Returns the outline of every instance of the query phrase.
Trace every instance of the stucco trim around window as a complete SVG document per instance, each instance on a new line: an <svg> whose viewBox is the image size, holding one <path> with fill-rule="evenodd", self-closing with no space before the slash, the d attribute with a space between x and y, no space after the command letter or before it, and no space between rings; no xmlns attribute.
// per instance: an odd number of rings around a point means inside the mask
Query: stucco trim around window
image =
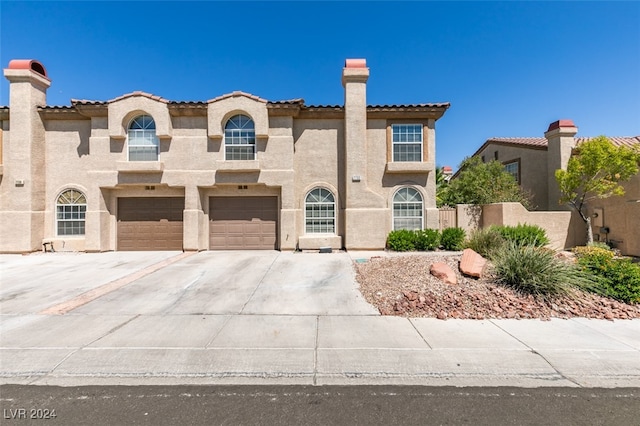
<svg viewBox="0 0 640 426"><path fill-rule="evenodd" d="M430 145L432 141L431 129L429 127L429 120L397 120L387 120L387 162L385 171L388 173L426 173L435 170L435 164L430 154ZM398 142L394 143L394 129L412 129L415 135L416 126L420 126L420 137L418 142L411 142L407 144L420 144L419 158L414 151L413 158L402 158L403 156L399 154L398 150L403 142ZM398 147L396 151L394 156L394 147Z"/></svg>
<svg viewBox="0 0 640 426"><path fill-rule="evenodd" d="M396 123L391 125L392 162L423 162L423 126L418 123Z"/></svg>
<svg viewBox="0 0 640 426"><path fill-rule="evenodd" d="M128 127L132 118L144 114L152 116L155 122L156 128L156 134L160 140L171 139L173 132L173 127L167 101L161 98L141 92L136 92L119 97L108 102L108 121L109 135L112 139L124 141L127 136Z"/></svg>
<svg viewBox="0 0 640 426"><path fill-rule="evenodd" d="M255 135L257 139L263 139L268 138L269 130L269 121L266 100L241 92L234 92L208 101L207 114L207 133L208 137L215 140L221 140L224 136L224 128L229 118L235 115L242 114L250 117L254 121Z"/></svg>

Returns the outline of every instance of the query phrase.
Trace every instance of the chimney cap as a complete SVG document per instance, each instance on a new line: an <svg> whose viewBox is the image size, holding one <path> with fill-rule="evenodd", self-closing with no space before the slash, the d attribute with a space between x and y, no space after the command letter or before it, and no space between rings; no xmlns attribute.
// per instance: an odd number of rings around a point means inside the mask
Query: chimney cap
<svg viewBox="0 0 640 426"><path fill-rule="evenodd" d="M572 120L568 119L560 119L550 124L548 129L547 132L561 128L572 127L576 127Z"/></svg>
<svg viewBox="0 0 640 426"><path fill-rule="evenodd" d="M345 62L345 68L366 68L366 59L346 59Z"/></svg>
<svg viewBox="0 0 640 426"><path fill-rule="evenodd" d="M48 78L46 70L42 63L36 60L32 59L14 59L9 62L8 69L14 69L16 70L21 69L25 69L33 71L43 76L44 77Z"/></svg>

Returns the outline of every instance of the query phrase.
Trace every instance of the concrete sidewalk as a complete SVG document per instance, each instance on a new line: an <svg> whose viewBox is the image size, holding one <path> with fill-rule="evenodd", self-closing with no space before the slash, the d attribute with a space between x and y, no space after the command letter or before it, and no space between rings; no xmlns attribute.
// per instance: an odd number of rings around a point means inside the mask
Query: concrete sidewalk
<svg viewBox="0 0 640 426"><path fill-rule="evenodd" d="M52 262L54 256L0 257L2 268L0 350L0 383L53 385L142 384L397 384L466 386L499 386L640 387L640 320L610 321L580 319L564 320L445 320L380 316L357 296L352 274L347 273L351 259L345 252L326 255L276 253L257 255L251 259L256 279L231 289L242 296L223 305L209 303L209 299L222 297L216 284L223 278L212 273L226 263L235 271L246 259L236 253L225 259L209 252L180 257L179 253L159 254L156 260L166 263L154 270L155 263L143 255L114 259L125 255L59 256L49 267L60 268L48 294L36 285L40 302L27 303L29 294L22 289L34 287L33 266L40 265L44 274L52 274L41 262ZM64 315L46 314L47 309L86 293L147 269L148 273L67 311ZM106 270L109 276L91 281L82 265ZM328 275L315 278L310 265L320 263ZM300 304L307 296L316 298L306 311L288 304ZM67 261L84 281L74 284L75 275L62 269ZM350 300L334 310L335 294ZM105 267L119 265L123 273Z"/></svg>

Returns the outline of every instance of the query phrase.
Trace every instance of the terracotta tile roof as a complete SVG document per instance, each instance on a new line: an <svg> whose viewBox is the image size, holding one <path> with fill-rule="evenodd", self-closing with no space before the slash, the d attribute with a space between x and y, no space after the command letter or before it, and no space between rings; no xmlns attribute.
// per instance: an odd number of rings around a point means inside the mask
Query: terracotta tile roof
<svg viewBox="0 0 640 426"><path fill-rule="evenodd" d="M37 109L40 110L75 110L75 106L74 105L68 106L70 105L59 106L48 105L44 106L38 106Z"/></svg>
<svg viewBox="0 0 640 426"><path fill-rule="evenodd" d="M244 97L255 100L260 102L267 103L268 101L264 99L254 95L245 92L239 91L235 91L230 93L219 96L208 101L210 103L214 102L233 97Z"/></svg>
<svg viewBox="0 0 640 426"><path fill-rule="evenodd" d="M71 104L75 106L76 105L96 105L98 106L103 105L107 105L109 101L101 101L83 100L71 99Z"/></svg>
<svg viewBox="0 0 640 426"><path fill-rule="evenodd" d="M486 141L485 145L490 143L514 145L521 145L531 147L537 147L546 148L548 144L547 138L541 137L525 137L503 138L497 137L495 138L491 138ZM632 136L628 137L607 137L615 146L632 146L640 144L640 136ZM575 139L577 145L592 139L595 137L576 137Z"/></svg>
<svg viewBox="0 0 640 426"><path fill-rule="evenodd" d="M486 144L493 143L502 144L517 145L521 145L535 147L547 147L547 139L543 137L519 137L513 138L495 137L487 140Z"/></svg>
<svg viewBox="0 0 640 426"><path fill-rule="evenodd" d="M368 105L367 108L378 109L395 109L393 110L402 109L407 109L430 108L449 108L451 104L447 102L445 103L425 103L419 104L397 105Z"/></svg>
<svg viewBox="0 0 640 426"><path fill-rule="evenodd" d="M268 101L268 104L273 105L304 105L304 99L302 98L298 98L296 99L287 100L273 101Z"/></svg>
<svg viewBox="0 0 640 426"><path fill-rule="evenodd" d="M168 103L169 101L159 96L140 91L135 91L115 98L107 102L114 102L125 99L130 97L139 96L147 97L147 98L165 103Z"/></svg>
<svg viewBox="0 0 640 426"><path fill-rule="evenodd" d="M627 146L629 147L640 144L640 136L631 136L627 137L607 137L614 145L619 146ZM587 141L593 139L593 137L576 137L576 145Z"/></svg>
<svg viewBox="0 0 640 426"><path fill-rule="evenodd" d="M193 105L194 106L207 105L207 101L169 101L169 105L180 105L189 106Z"/></svg>
<svg viewBox="0 0 640 426"><path fill-rule="evenodd" d="M471 156L475 156L484 150L489 144L516 146L524 148L543 150L547 150L548 144L548 140L543 137L495 137L489 139L476 151ZM615 146L632 146L640 144L640 136L629 136L625 137L607 137ZM595 137L575 137L576 145L592 139Z"/></svg>
<svg viewBox="0 0 640 426"><path fill-rule="evenodd" d="M175 106L199 106L224 99L241 96L263 102L270 106L299 106L308 109L320 110L318 109L340 110L345 107L342 105L304 105L304 98L299 98L287 100L268 101L260 97L239 91L235 91L231 93L219 96L207 101L170 101L158 96L152 95L141 91L137 91L106 101L101 101L81 99L71 99L71 105L103 106L112 102L135 96L143 96ZM424 104L392 105L368 105L367 110L384 111L418 110L428 108L449 108L451 103L422 103ZM60 106L53 106L50 108L64 108Z"/></svg>
<svg viewBox="0 0 640 426"><path fill-rule="evenodd" d="M450 103L426 103L422 104L395 105L367 105L367 110L388 111L393 111L414 109L435 108L449 108ZM343 109L345 105L309 105L305 108L314 109Z"/></svg>

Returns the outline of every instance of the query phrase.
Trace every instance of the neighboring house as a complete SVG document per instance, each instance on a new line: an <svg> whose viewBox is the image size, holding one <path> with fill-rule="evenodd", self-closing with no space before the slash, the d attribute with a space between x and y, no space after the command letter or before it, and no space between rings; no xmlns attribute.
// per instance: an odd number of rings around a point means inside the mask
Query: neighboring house
<svg viewBox="0 0 640 426"><path fill-rule="evenodd" d="M107 101L72 100L70 106L47 106L45 94L51 83L45 67L36 60L12 60L3 73L10 83L10 106L0 108L2 160L0 167L0 252L25 252L43 249L43 243L51 243L56 250L100 251L116 250L315 249L323 247L355 249L383 249L388 231L401 228L439 228L435 196L435 122L446 112L449 103L366 106L366 83L370 73L363 59L348 59L343 70L344 106L307 106L303 100L269 101L238 91L206 101L171 101L138 91Z"/></svg>
<svg viewBox="0 0 640 426"><path fill-rule="evenodd" d="M578 130L571 120L560 120L550 124L543 137L490 138L472 155L479 156L485 161L496 160L502 162L506 170L511 173L524 190L531 192L536 210L561 210L569 208L559 204L560 195L555 177L555 171L561 168L565 169L574 147L592 138L586 137L575 137ZM588 212L592 217L594 237L602 241L611 241L621 249L623 253L640 256L640 173L625 184L625 195L621 197L612 197L605 199L597 199L588 204ZM631 137L609 137L613 144L631 146L640 145L640 135ZM584 226L581 221L576 226L576 231L580 236L579 226Z"/></svg>

